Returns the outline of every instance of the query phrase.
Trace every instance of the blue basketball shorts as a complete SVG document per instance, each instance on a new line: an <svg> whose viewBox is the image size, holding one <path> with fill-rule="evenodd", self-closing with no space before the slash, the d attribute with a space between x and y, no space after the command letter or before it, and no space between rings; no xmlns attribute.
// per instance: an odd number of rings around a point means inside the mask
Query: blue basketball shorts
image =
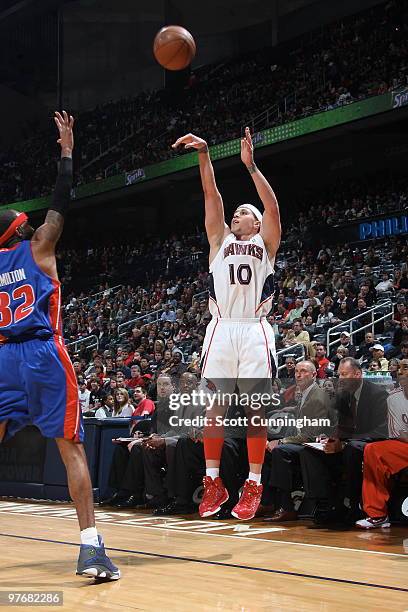
<svg viewBox="0 0 408 612"><path fill-rule="evenodd" d="M7 440L26 425L36 425L45 437L66 439L78 442L83 442L83 429L76 376L62 337L54 336L47 340L34 339L18 343L7 343L0 346L0 422L8 421L6 436Z"/></svg>

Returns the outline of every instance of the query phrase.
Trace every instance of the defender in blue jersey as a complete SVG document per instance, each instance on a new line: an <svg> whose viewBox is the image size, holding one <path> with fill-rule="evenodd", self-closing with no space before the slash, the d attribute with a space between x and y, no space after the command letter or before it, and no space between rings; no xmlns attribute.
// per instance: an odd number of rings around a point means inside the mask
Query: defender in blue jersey
<svg viewBox="0 0 408 612"><path fill-rule="evenodd" d="M13 210L0 211L0 441L13 435L28 424L36 425L44 436L55 438L67 471L70 495L75 504L81 531L81 547L77 570L77 574L113 580L120 579L120 572L105 554L102 537L96 532L91 481L83 445L83 431L76 376L63 340L61 315L61 288L57 273L55 248L63 229L64 216L69 204L72 181L73 118L64 113L55 113L55 121L59 131L59 143L61 147L61 164L51 204L44 223L36 231L30 226L26 215Z"/></svg>

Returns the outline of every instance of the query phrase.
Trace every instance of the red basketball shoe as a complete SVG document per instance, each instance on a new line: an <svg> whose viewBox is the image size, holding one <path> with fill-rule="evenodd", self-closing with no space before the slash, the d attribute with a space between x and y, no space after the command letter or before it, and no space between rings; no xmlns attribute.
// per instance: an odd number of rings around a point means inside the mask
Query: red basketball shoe
<svg viewBox="0 0 408 612"><path fill-rule="evenodd" d="M217 477L213 480L210 476L205 476L203 480L204 488L204 495L201 503L199 507L199 513L202 518L214 515L221 509L221 505L225 503L229 499L229 495L220 477Z"/></svg>
<svg viewBox="0 0 408 612"><path fill-rule="evenodd" d="M231 512L234 517L241 520L251 520L255 515L260 503L262 495L263 487L262 485L257 485L255 481L247 480L245 483L243 491L239 500Z"/></svg>

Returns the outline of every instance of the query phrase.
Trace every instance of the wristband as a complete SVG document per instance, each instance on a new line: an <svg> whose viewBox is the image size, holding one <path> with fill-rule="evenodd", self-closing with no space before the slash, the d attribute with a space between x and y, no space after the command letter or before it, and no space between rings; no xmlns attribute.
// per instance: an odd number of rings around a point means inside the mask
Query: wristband
<svg viewBox="0 0 408 612"><path fill-rule="evenodd" d="M72 162L72 158L68 157L62 157L60 162L59 171L54 190L51 204L49 209L55 211L64 216L69 206L73 177Z"/></svg>

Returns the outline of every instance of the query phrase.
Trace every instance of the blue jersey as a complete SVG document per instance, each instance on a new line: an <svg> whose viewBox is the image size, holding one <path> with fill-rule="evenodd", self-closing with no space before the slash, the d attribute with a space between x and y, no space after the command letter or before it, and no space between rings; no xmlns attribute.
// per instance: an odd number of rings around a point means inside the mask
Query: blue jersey
<svg viewBox="0 0 408 612"><path fill-rule="evenodd" d="M8 249L0 249L0 343L28 341L34 339L47 339L55 335L62 336L61 309L61 289L59 281L53 279L40 269L34 259L29 241L23 241Z"/></svg>

